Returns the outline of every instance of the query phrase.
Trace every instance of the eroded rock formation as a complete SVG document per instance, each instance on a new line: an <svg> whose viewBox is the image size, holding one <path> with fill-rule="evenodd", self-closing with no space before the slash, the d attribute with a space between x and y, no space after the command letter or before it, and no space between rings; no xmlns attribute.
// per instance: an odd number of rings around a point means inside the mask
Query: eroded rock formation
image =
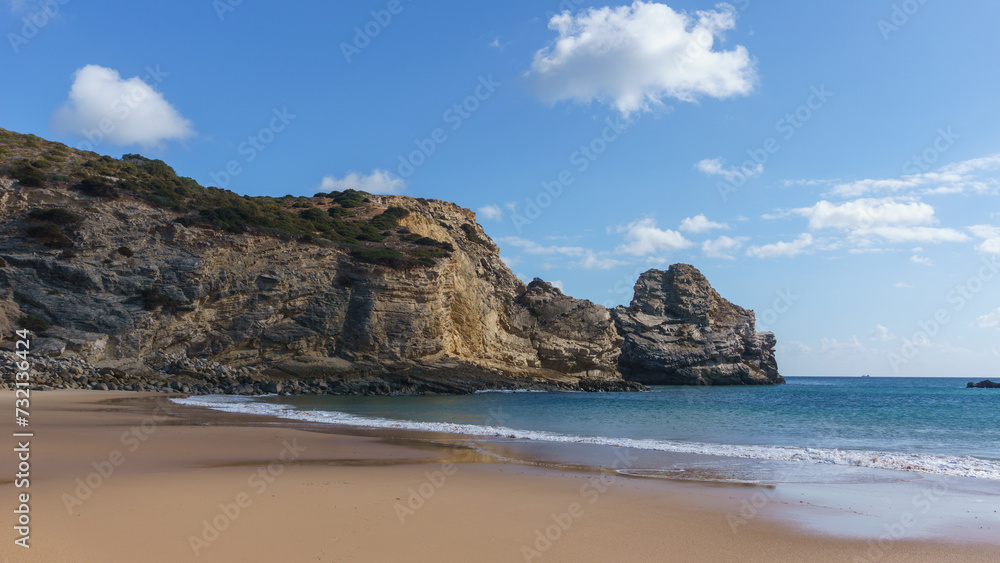
<svg viewBox="0 0 1000 563"><path fill-rule="evenodd" d="M754 313L733 304L721 297L697 269L687 264L675 264L666 271L650 270L641 275L635 286L635 294L629 306L615 308L613 315L618 332L624 339L619 364L620 371L626 379L650 385L724 385L785 383L778 372L774 353L775 337L771 332L756 332Z"/></svg>

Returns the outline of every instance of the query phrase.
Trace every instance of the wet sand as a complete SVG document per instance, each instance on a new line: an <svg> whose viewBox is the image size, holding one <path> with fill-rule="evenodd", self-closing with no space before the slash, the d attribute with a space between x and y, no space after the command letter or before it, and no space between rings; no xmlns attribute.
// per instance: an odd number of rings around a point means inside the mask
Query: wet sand
<svg viewBox="0 0 1000 563"><path fill-rule="evenodd" d="M330 429L259 417L226 414L170 404L165 395L82 391L48 391L32 396L30 489L15 489L16 440L0 459L0 498L5 499L7 539L0 548L0 559L14 561L853 561L994 561L1000 559L1000 541L990 544L982 535L951 540L902 539L895 541L846 537L835 529L823 531L823 507L808 512L817 520L801 527L780 507L792 500L774 501L773 489L629 477L574 468L556 469L501 461L486 449L469 447L462 441L432 441L396 434ZM18 492L30 492L31 549L14 546L13 522ZM13 392L2 392L0 406L13 412Z"/></svg>

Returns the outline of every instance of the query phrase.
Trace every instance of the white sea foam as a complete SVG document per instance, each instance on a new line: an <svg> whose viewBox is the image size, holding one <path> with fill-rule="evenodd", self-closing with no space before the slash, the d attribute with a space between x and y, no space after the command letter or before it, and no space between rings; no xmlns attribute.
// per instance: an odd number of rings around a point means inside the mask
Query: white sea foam
<svg viewBox="0 0 1000 563"><path fill-rule="evenodd" d="M876 451L848 450L758 445L734 445L660 440L568 435L541 431L521 430L506 427L436 422L422 422L359 416L336 411L300 411L288 405L256 402L252 398L233 396L210 395L171 400L179 404L204 407L226 412L272 416L303 421L360 427L410 430L564 443L626 447L644 450L780 461L795 461L926 473L1000 480L1000 462L968 456L962 457L955 456Z"/></svg>

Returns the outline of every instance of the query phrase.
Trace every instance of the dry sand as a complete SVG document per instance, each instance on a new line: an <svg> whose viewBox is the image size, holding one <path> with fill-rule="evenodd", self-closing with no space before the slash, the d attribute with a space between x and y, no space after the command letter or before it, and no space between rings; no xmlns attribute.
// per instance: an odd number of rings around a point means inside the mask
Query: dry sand
<svg viewBox="0 0 1000 563"><path fill-rule="evenodd" d="M172 405L161 395L80 391L50 391L33 394L31 424L31 549L15 547L12 527L18 492L13 483L17 460L11 446L0 458L5 537L0 552L3 561L89 562L228 561L749 561L999 561L1000 546L898 540L875 552L867 541L821 536L757 516L734 530L730 520L750 493L738 488L550 470L492 461L468 449L431 448L409 440L317 432L264 418L245 418ZM2 392L0 402L5 412L13 412L13 392Z"/></svg>

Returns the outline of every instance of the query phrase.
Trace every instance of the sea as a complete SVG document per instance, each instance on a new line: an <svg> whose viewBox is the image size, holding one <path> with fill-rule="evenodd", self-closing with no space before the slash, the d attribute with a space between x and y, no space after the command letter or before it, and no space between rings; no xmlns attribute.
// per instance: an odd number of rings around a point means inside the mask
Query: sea
<svg viewBox="0 0 1000 563"><path fill-rule="evenodd" d="M634 476L743 483L834 482L897 478L901 475L936 475L976 479L993 488L1000 479L1000 390L966 388L967 378L827 377L787 377L787 385L743 387L654 387L647 393L526 392L490 391L461 396L194 396L176 402L230 412L265 415L333 427L425 433L439 441L460 440L501 459L526 463L599 466Z"/></svg>

